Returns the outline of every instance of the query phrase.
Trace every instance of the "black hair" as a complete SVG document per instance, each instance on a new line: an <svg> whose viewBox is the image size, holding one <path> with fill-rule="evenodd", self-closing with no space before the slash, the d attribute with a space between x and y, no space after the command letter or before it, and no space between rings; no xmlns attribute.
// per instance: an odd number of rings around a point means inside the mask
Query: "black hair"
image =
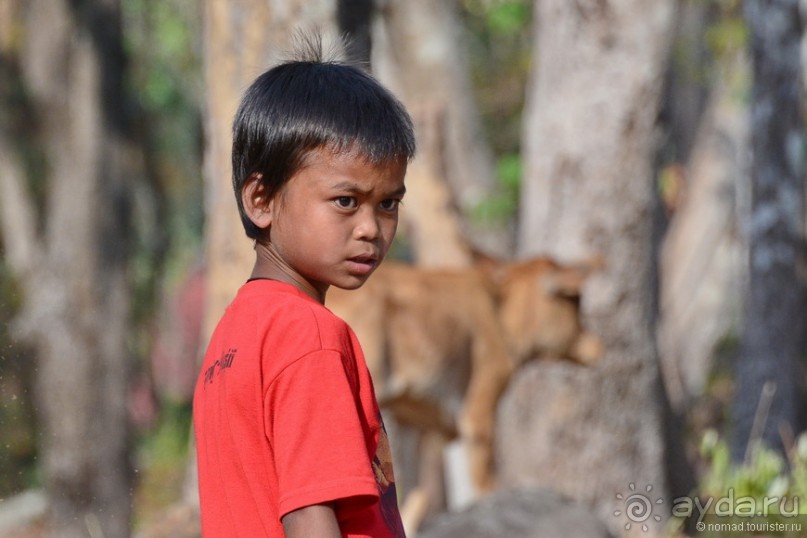
<svg viewBox="0 0 807 538"><path fill-rule="evenodd" d="M321 41L308 42L309 50L302 53L303 58L282 63L260 75L246 91L234 119L232 156L233 185L241 219L247 235L257 240L263 232L246 216L241 196L244 183L253 173L260 173L267 197L271 199L300 168L311 151L325 147L336 153L354 151L373 165L399 160L410 161L415 152L415 138L411 118L401 103L373 77L358 67L344 63L322 60Z"/></svg>

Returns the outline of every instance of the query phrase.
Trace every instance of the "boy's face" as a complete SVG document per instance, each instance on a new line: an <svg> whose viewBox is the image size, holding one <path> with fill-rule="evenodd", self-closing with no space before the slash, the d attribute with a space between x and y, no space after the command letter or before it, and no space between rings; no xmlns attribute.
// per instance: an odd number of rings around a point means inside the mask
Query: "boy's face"
<svg viewBox="0 0 807 538"><path fill-rule="evenodd" d="M294 272L295 282L300 277L323 297L329 285L347 289L359 288L380 263L388 251L397 229L399 204L405 192L404 181L406 161L399 161L373 165L354 153L335 154L326 149L318 149L311 154L302 168L289 180L271 202L272 219L268 232L269 246L286 266L284 270Z"/></svg>

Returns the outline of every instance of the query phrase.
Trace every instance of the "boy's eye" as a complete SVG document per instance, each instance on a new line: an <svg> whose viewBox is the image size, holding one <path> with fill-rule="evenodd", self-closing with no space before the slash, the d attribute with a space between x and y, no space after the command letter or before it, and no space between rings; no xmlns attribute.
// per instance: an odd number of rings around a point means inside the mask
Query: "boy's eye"
<svg viewBox="0 0 807 538"><path fill-rule="evenodd" d="M345 209L354 209L356 206L356 198L347 196L343 196L335 199L334 201L336 205L340 208Z"/></svg>
<svg viewBox="0 0 807 538"><path fill-rule="evenodd" d="M397 209L401 201L398 199L388 199L381 202L380 206L383 210L388 211L393 211Z"/></svg>

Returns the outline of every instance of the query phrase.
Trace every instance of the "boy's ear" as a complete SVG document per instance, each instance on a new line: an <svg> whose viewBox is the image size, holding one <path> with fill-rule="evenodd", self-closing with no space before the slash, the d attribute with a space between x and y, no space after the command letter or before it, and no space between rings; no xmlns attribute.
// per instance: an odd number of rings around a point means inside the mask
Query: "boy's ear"
<svg viewBox="0 0 807 538"><path fill-rule="evenodd" d="M246 180L241 191L242 203L246 214L253 223L259 228L263 229L267 228L272 224L274 200L267 195L266 189L262 181L263 177L261 173L252 173Z"/></svg>

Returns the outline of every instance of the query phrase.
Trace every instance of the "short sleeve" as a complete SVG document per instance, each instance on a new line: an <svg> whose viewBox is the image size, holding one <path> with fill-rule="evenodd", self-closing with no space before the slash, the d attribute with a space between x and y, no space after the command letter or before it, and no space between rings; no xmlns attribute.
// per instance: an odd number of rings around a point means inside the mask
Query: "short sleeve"
<svg viewBox="0 0 807 538"><path fill-rule="evenodd" d="M272 448L278 481L280 517L296 509L315 504L337 501L337 517L341 519L350 515L344 512L362 508L376 501L378 493L367 445L366 421L362 419L361 408L347 375L341 354L336 351L322 350L308 354L288 366L270 385L265 396L266 432Z"/></svg>

